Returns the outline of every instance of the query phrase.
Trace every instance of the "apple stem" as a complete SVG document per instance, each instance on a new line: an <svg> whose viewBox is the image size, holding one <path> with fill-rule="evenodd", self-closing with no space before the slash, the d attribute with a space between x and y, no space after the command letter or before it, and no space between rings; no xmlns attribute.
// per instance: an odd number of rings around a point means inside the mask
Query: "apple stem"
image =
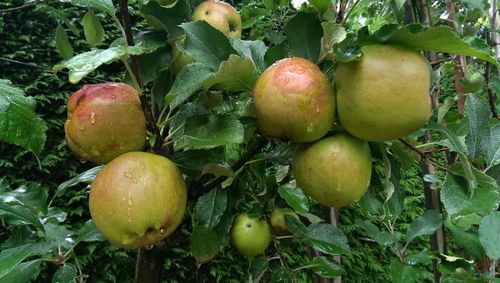
<svg viewBox="0 0 500 283"><path fill-rule="evenodd" d="M157 283L161 282L161 276L163 264L164 260L165 260L168 249L167 245L165 241L159 241L152 249L142 248L138 249L134 283Z"/></svg>

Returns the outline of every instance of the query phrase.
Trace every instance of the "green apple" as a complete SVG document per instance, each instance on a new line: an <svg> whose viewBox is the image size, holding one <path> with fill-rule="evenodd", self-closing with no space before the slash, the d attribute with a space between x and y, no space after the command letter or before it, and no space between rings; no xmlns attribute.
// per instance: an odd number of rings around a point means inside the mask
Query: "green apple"
<svg viewBox="0 0 500 283"><path fill-rule="evenodd" d="M265 251L271 240L271 235L268 223L263 219L250 218L247 213L241 213L236 216L231 229L231 235L232 243L239 252L246 257L253 257Z"/></svg>
<svg viewBox="0 0 500 283"><path fill-rule="evenodd" d="M188 64L194 62L194 59L188 55L181 53L177 46L177 44L181 44L185 40L183 39L182 39L174 41L171 45L172 51L172 63L170 67L173 74L178 74L182 68Z"/></svg>
<svg viewBox="0 0 500 283"><path fill-rule="evenodd" d="M361 60L347 63L339 63L336 74L337 106L340 123L350 133L359 138L370 141L378 141L394 139L406 136L424 126L431 114L431 102L429 93L430 87L430 66L424 56L414 50L399 46L391 45L374 44L362 47L361 50L363 55Z"/></svg>
<svg viewBox="0 0 500 283"><path fill-rule="evenodd" d="M364 195L369 185L372 170L371 153L367 142L353 137L346 133L341 133L333 136L327 137L313 143L303 144L298 146L293 157L292 171L298 186L307 194L321 204L331 207L339 208L345 206L357 201Z"/></svg>
<svg viewBox="0 0 500 283"><path fill-rule="evenodd" d="M205 21L215 28L231 38L241 38L242 26L241 16L237 10L229 4L225 2L216 0L208 0L201 3L197 6L193 12L192 19L195 20Z"/></svg>
<svg viewBox="0 0 500 283"><path fill-rule="evenodd" d="M287 138L296 142L309 142L317 140L324 136L333 126L335 114L335 99L332 87L327 77L321 71L317 65L303 58L294 57L280 60L276 62L262 73L255 84L253 91L253 103L256 115L258 127L262 135L271 138Z"/></svg>
<svg viewBox="0 0 500 283"><path fill-rule="evenodd" d="M142 150L146 142L146 122L139 97L138 92L130 86L122 83L103 83L84 86L70 97L67 103L67 119L64 126L68 146L77 155L87 160L100 164L109 162L114 158L126 152Z"/></svg>
<svg viewBox="0 0 500 283"><path fill-rule="evenodd" d="M118 157L106 165L97 175L91 185L89 204L91 216L96 226L112 245L129 248L137 248L152 245L171 234L181 222L185 211L187 199L187 190L181 173L176 166L168 159L162 156L150 153L140 152L129 152Z"/></svg>
<svg viewBox="0 0 500 283"><path fill-rule="evenodd" d="M270 220L273 231L277 236L282 236L291 235L290 231L287 230L285 219L285 215L289 215L298 219L297 215L293 210L285 208L275 208L271 213Z"/></svg>

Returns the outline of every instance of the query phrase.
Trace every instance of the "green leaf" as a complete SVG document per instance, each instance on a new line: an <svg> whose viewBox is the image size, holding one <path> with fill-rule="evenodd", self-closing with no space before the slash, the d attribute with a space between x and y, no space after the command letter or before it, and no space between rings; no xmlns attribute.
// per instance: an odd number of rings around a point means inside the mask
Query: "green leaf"
<svg viewBox="0 0 500 283"><path fill-rule="evenodd" d="M333 278L341 275L342 273L342 268L338 263L330 261L326 257L322 256L316 256L318 257L314 257L308 265L315 273L324 278Z"/></svg>
<svg viewBox="0 0 500 283"><path fill-rule="evenodd" d="M323 15L330 5L331 4L331 0L309 0L309 3L317 10L320 15Z"/></svg>
<svg viewBox="0 0 500 283"><path fill-rule="evenodd" d="M226 190L219 188L215 188L209 192L199 198L194 208L193 221L198 225L210 229L214 228L219 222L227 207L228 198Z"/></svg>
<svg viewBox="0 0 500 283"><path fill-rule="evenodd" d="M204 85L206 89L213 87L217 89L236 92L241 91L252 91L254 85L257 78L255 72L254 66L250 60L232 54L227 61L224 61L220 64L219 69L215 74L206 81Z"/></svg>
<svg viewBox="0 0 500 283"><path fill-rule="evenodd" d="M451 219L447 219L445 223L446 227L451 233L453 242L462 247L466 253L470 255L479 260L484 258L485 254L484 248L482 246L479 240L479 233L476 231L465 231L458 226L452 223Z"/></svg>
<svg viewBox="0 0 500 283"><path fill-rule="evenodd" d="M53 198L54 198L63 192L70 187L74 186L81 183L90 184L94 179L97 174L104 166L105 165L101 165L92 168L76 176L71 179L64 182L59 185Z"/></svg>
<svg viewBox="0 0 500 283"><path fill-rule="evenodd" d="M95 15L91 9L84 16L82 22L85 38L88 43L93 46L99 45L103 42L104 38L105 32L99 20Z"/></svg>
<svg viewBox="0 0 500 283"><path fill-rule="evenodd" d="M299 213L305 213L309 212L309 199L303 192L300 188L292 187L285 185L278 188L278 192L281 197L286 201L289 206Z"/></svg>
<svg viewBox="0 0 500 283"><path fill-rule="evenodd" d="M466 99L464 109L469 121L469 133L466 137L466 142L470 154L475 158L482 154L486 154L486 152L490 143L490 134L488 126L488 121L490 117L490 112L489 105L487 101L477 96L478 95L469 94Z"/></svg>
<svg viewBox="0 0 500 283"><path fill-rule="evenodd" d="M334 60L335 54L333 47L337 44L341 42L346 39L347 35L345 28L341 25L336 23L330 22L321 23L323 30L323 36L321 39L321 44L320 61L327 59Z"/></svg>
<svg viewBox="0 0 500 283"><path fill-rule="evenodd" d="M166 99L166 103L170 105L170 109L174 110L192 96L195 92L201 88L207 79L214 75L213 71L207 66L203 64L199 63L192 63L183 68L179 73L176 78L171 89L164 99Z"/></svg>
<svg viewBox="0 0 500 283"><path fill-rule="evenodd" d="M478 213L482 214L489 213L497 208L500 201L500 193L498 189L490 188L477 187L473 196L471 198L468 193L466 182L462 177L455 176L451 174L447 174L441 193L441 199L448 214L453 217L462 216L473 213Z"/></svg>
<svg viewBox="0 0 500 283"><path fill-rule="evenodd" d="M77 275L77 269L75 265L71 264L65 264L57 270L54 275L52 279L52 283L72 283Z"/></svg>
<svg viewBox="0 0 500 283"><path fill-rule="evenodd" d="M323 30L318 17L312 14L307 14L301 12L292 18L287 24L284 30L287 36L289 47L293 56L298 57L302 57L316 63L318 61L321 47L321 39L323 36Z"/></svg>
<svg viewBox="0 0 500 283"><path fill-rule="evenodd" d="M124 58L129 55L140 55L146 51L140 46L116 46L105 49L97 49L76 55L64 63L63 67L69 69L69 81L74 84L78 83L83 78L102 65Z"/></svg>
<svg viewBox="0 0 500 283"><path fill-rule="evenodd" d="M199 263L203 263L207 262L213 258L218 252L221 248L219 237L217 233L214 229L210 229L202 226L194 225L191 237L191 241L190 248L193 255Z"/></svg>
<svg viewBox="0 0 500 283"><path fill-rule="evenodd" d="M500 211L496 211L484 217L480 224L479 231L479 239L486 252L489 258L496 260L500 258Z"/></svg>
<svg viewBox="0 0 500 283"><path fill-rule="evenodd" d="M403 45L420 50L432 51L473 56L498 66L498 62L491 54L479 49L473 47L458 36L451 27L444 25L438 26L422 31L421 26L419 25L410 25L395 31L388 36L387 43L391 43Z"/></svg>
<svg viewBox="0 0 500 283"><path fill-rule="evenodd" d="M0 200L5 204L9 203L13 205L19 204L26 208L30 209L35 215L46 214L48 209L47 204L48 192L44 189L38 184L27 184L29 186L23 185L14 190L10 191L2 192L4 190L0 189Z"/></svg>
<svg viewBox="0 0 500 283"><path fill-rule="evenodd" d="M2 281L2 278L7 275L20 263L25 259L31 256L39 255L43 255L50 252L51 246L48 242L41 242L39 243L32 243L8 249L5 249L0 252L0 281Z"/></svg>
<svg viewBox="0 0 500 283"><path fill-rule="evenodd" d="M417 237L424 235L430 235L436 231L442 224L441 214L434 210L428 210L419 217L412 222L408 230L407 235L407 242L411 241Z"/></svg>
<svg viewBox="0 0 500 283"><path fill-rule="evenodd" d="M145 5L141 5L141 12L147 16L147 17L151 17L156 20L162 25L163 29L168 32L169 38L173 38L178 37L182 35L182 29L178 26L189 19L191 15L191 11L190 7L186 1L177 1L173 7L166 7L159 5L157 1L150 1Z"/></svg>
<svg viewBox="0 0 500 283"><path fill-rule="evenodd" d="M257 73L257 74L261 74L267 67L265 60L265 55L268 49L264 42L260 41L246 41L238 39L233 39L231 43L233 47L239 54L241 56L252 61L253 64Z"/></svg>
<svg viewBox="0 0 500 283"><path fill-rule="evenodd" d="M210 113L208 114L198 115L188 118L183 126L175 133L174 140L174 150L187 149L206 149L229 144L238 144L243 142L244 134L243 126L237 118L230 116Z"/></svg>
<svg viewBox="0 0 500 283"><path fill-rule="evenodd" d="M25 283L30 282L35 276L39 274L40 270L40 265L42 261L41 259L31 260L33 261L22 262L18 264L8 273L3 276L0 276L0 282L11 283Z"/></svg>
<svg viewBox="0 0 500 283"><path fill-rule="evenodd" d="M140 53L150 54L160 48L167 46L166 40L165 39L166 35L164 31L156 30L144 30L146 31L141 31L134 34L134 39L136 47L141 49ZM123 37L119 37L119 38L115 40L111 43L110 47L127 47L128 45Z"/></svg>
<svg viewBox="0 0 500 283"><path fill-rule="evenodd" d="M74 53L74 52L65 30L64 29L61 24L58 23L56 30L55 36L55 40L56 48L60 55L66 60L72 57Z"/></svg>
<svg viewBox="0 0 500 283"><path fill-rule="evenodd" d="M390 266L390 267L392 282L395 283L409 283L416 282L418 278L419 270L412 266L406 265L397 260L393 260Z"/></svg>
<svg viewBox="0 0 500 283"><path fill-rule="evenodd" d="M22 90L12 85L10 81L0 79L0 140L20 146L36 154L40 154L45 145L47 127L45 123L35 112L35 100L31 97L27 97Z"/></svg>
<svg viewBox="0 0 500 283"><path fill-rule="evenodd" d="M488 168L487 167L486 172L488 169L493 167L500 163L500 124L496 124L490 128L489 137L489 142L488 147L486 152L486 156Z"/></svg>
<svg viewBox="0 0 500 283"><path fill-rule="evenodd" d="M260 280L265 272L268 268L269 266L269 262L265 259L261 257L256 257L258 258L253 258L250 263L249 270L249 282L260 282Z"/></svg>
<svg viewBox="0 0 500 283"><path fill-rule="evenodd" d="M297 218L291 215L285 214L284 213L285 224L288 230L296 237L300 239L304 239L307 238L307 227Z"/></svg>
<svg viewBox="0 0 500 283"><path fill-rule="evenodd" d="M429 123L427 127L432 130L436 130L441 132L446 136L450 144L451 149L456 151L459 157L460 161L460 165L462 166L468 185L470 191L472 196L477 186L477 181L473 172L472 167L466 155L467 154L467 150L464 143L462 142L456 134L447 127L437 124L433 123Z"/></svg>
<svg viewBox="0 0 500 283"><path fill-rule="evenodd" d="M186 33L186 39L184 42L184 46L181 47L187 54L195 59L195 61L202 63L210 67L213 71L218 71L220 63L228 59L230 54L238 54L231 45L228 38L221 32L204 21L192 21L192 22L180 24Z"/></svg>
<svg viewBox="0 0 500 283"><path fill-rule="evenodd" d="M162 72L168 69L170 65L171 61L171 57L169 52L168 47L164 46L157 49L153 52L148 54L143 54L136 57L138 62L140 75L142 80L143 84L146 85L155 80L162 75ZM131 85L134 84L132 80L128 71L124 80L123 81ZM166 92L161 96L161 101L164 101L165 96ZM164 75L161 79L164 80L169 81Z"/></svg>
<svg viewBox="0 0 500 283"><path fill-rule="evenodd" d="M314 248L321 252L333 255L342 253L346 253L349 249L347 238L341 230L330 224L317 223L319 224L313 224L308 227L307 228L306 242L310 244Z"/></svg>
<svg viewBox="0 0 500 283"><path fill-rule="evenodd" d="M58 1L63 2L70 3L76 6L90 8L95 8L101 11L111 14L115 14L116 10L116 9L113 4L112 0L60 0Z"/></svg>
<svg viewBox="0 0 500 283"><path fill-rule="evenodd" d="M43 226L37 216L30 210L26 208L19 205L8 205L3 202L0 202L0 217L9 217L14 219L19 220L26 224L31 224L35 226L40 232L44 233L45 231Z"/></svg>
<svg viewBox="0 0 500 283"><path fill-rule="evenodd" d="M397 234L392 234L386 231L380 231L378 227L371 222L367 220L364 220L356 219L355 223L361 227L364 231L366 235L376 241L379 245L384 246L391 246L398 242L399 238Z"/></svg>
<svg viewBox="0 0 500 283"><path fill-rule="evenodd" d="M76 242L86 242L103 241L105 240L104 236L101 234L97 228L92 220L88 220L80 229L77 233L77 237L75 241Z"/></svg>

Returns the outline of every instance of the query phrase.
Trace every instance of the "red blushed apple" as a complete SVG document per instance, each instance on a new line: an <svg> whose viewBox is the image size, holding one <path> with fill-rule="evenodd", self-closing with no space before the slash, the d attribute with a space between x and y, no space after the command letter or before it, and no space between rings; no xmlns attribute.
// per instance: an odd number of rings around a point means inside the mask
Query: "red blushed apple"
<svg viewBox="0 0 500 283"><path fill-rule="evenodd" d="M322 138L333 126L335 113L335 100L333 90L327 77L316 64L302 58L295 57L280 60L264 71L255 84L253 91L253 101L258 127L262 135L271 138L287 138L296 142L310 142Z"/></svg>
<svg viewBox="0 0 500 283"><path fill-rule="evenodd" d="M126 152L143 150L146 142L146 122L137 91L130 86L122 83L104 83L100 84L86 85L70 97L67 104L67 119L64 126L68 145L75 154L84 159L100 164L106 163Z"/></svg>

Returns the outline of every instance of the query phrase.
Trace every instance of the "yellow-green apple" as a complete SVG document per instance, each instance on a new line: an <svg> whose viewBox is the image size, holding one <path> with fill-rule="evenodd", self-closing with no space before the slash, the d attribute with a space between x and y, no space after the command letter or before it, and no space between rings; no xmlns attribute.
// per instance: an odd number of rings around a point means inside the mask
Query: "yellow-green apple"
<svg viewBox="0 0 500 283"><path fill-rule="evenodd" d="M276 208L272 210L270 218L271 226L274 233L278 236L284 236L292 234L288 230L286 226L285 217L285 215L288 215L294 217L298 219L298 217L296 213L292 210L287 208Z"/></svg>
<svg viewBox="0 0 500 283"><path fill-rule="evenodd" d="M201 3L197 6L193 12L192 17L193 20L201 20L205 21L215 28L231 38L241 38L242 26L241 16L237 10L229 4L225 2L216 0L208 0Z"/></svg>
<svg viewBox="0 0 500 283"><path fill-rule="evenodd" d="M186 186L181 173L175 164L165 157L151 153L139 152L129 152L118 157L103 167L94 180L91 185L89 204L91 216L97 228L109 241L112 245L129 248L137 248L152 245L171 234L181 222L186 208L187 196Z"/></svg>
<svg viewBox="0 0 500 283"><path fill-rule="evenodd" d="M367 142L354 137L346 133L342 133L327 137L313 143L303 144L298 146L293 157L292 167L292 171L298 186L307 194L321 204L331 207L339 208L350 204L359 200L365 193L369 185L372 170L371 153Z"/></svg>
<svg viewBox="0 0 500 283"><path fill-rule="evenodd" d="M146 142L146 122L137 91L129 85L121 83L104 83L100 84L85 85L71 96L67 103L67 119L64 126L67 144L73 152L80 157L99 164L106 163L126 152L142 150Z"/></svg>
<svg viewBox="0 0 500 283"><path fill-rule="evenodd" d="M335 114L335 100L332 87L328 79L318 66L305 58L294 57L277 61L260 75L253 89L253 101L258 127L262 135L271 138L287 138L296 142L310 142L321 138L332 128Z"/></svg>
<svg viewBox="0 0 500 283"><path fill-rule="evenodd" d="M359 138L370 141L378 141L394 139L406 136L424 126L431 114L431 102L429 93L430 85L430 67L428 61L420 53L402 46L374 44L362 47L361 50L363 55L361 60L347 63L339 63L336 74L337 106L340 123L350 133Z"/></svg>
<svg viewBox="0 0 500 283"><path fill-rule="evenodd" d="M265 251L271 240L271 235L268 223L263 219L250 218L247 213L240 213L235 217L231 230L231 239L234 246L240 253L246 257L253 257Z"/></svg>

